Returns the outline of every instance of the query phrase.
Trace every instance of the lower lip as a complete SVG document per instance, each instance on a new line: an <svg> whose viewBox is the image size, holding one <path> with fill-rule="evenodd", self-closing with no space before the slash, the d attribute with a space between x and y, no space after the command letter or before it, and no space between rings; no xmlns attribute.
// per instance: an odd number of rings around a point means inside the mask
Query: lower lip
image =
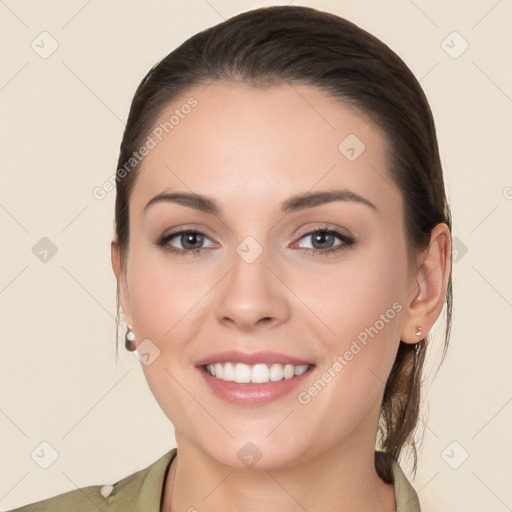
<svg viewBox="0 0 512 512"><path fill-rule="evenodd" d="M298 376L278 381L260 384L228 382L212 376L206 372L204 368L198 368L210 389L220 398L232 404L252 406L266 404L279 399L290 393L301 384L314 368L312 364L306 372Z"/></svg>

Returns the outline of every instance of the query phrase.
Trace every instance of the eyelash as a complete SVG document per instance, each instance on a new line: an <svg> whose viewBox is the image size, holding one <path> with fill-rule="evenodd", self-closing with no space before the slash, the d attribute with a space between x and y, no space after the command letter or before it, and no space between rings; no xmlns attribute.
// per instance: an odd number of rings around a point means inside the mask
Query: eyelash
<svg viewBox="0 0 512 512"><path fill-rule="evenodd" d="M355 239L336 230L325 227L321 227L302 234L299 239L312 235L319 232L333 235L343 241L340 244L330 248L325 249L301 248L304 253L316 256L326 255L347 249L349 247L355 244ZM180 235L189 234L199 234L207 238L209 237L202 231L195 229L185 229L180 231L174 232L166 235L156 242L156 245L166 252L178 255L197 256L205 248L189 249L179 249L168 245L168 241Z"/></svg>

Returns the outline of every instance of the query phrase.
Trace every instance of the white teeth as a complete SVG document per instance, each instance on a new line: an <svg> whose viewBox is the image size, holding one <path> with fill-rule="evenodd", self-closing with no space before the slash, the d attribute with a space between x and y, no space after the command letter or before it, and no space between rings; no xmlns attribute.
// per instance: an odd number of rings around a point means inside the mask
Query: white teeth
<svg viewBox="0 0 512 512"><path fill-rule="evenodd" d="M234 381L235 377L235 371L233 366L231 363L227 363L222 367L221 374L221 378L226 381Z"/></svg>
<svg viewBox="0 0 512 512"><path fill-rule="evenodd" d="M212 375L216 376L221 379L223 378L223 368L221 364L215 364L214 367L214 372L209 371ZM207 365L211 368L213 366L211 365Z"/></svg>
<svg viewBox="0 0 512 512"><path fill-rule="evenodd" d="M238 383L251 383L251 368L247 365L241 363L237 363L235 367L234 373L235 373L234 381ZM227 363L226 366L230 364L231 363Z"/></svg>
<svg viewBox="0 0 512 512"><path fill-rule="evenodd" d="M295 367L295 372L293 373L297 376L298 376L304 373L308 369L309 365L303 365Z"/></svg>
<svg viewBox="0 0 512 512"><path fill-rule="evenodd" d="M283 379L284 377L283 372L283 368L281 364L273 364L270 368L270 380L273 381L279 381Z"/></svg>
<svg viewBox="0 0 512 512"><path fill-rule="evenodd" d="M289 379L293 377L295 369L293 365L287 364L284 369L284 377L285 379Z"/></svg>
<svg viewBox="0 0 512 512"><path fill-rule="evenodd" d="M281 381L279 380L288 379L301 375L307 371L310 365L300 365L296 366L289 364L284 365L277 363L268 366L262 363L253 365L248 365L241 363L228 363L217 363L214 365L206 365L206 371L211 375L224 381L242 383L255 383L253 384Z"/></svg>
<svg viewBox="0 0 512 512"><path fill-rule="evenodd" d="M252 371L251 382L256 383L265 383L269 381L269 373L270 375L269 369L266 364L257 364L253 366Z"/></svg>

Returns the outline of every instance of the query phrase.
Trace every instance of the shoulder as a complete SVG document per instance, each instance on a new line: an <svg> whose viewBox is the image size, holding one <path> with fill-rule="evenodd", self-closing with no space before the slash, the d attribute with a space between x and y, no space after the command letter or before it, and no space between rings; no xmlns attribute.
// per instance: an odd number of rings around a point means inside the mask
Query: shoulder
<svg viewBox="0 0 512 512"><path fill-rule="evenodd" d="M148 512L159 512L161 492L167 470L176 453L175 447L149 466L126 477L111 485L94 485L77 489L9 511L12 512L72 512L124 511L130 509L139 504Z"/></svg>
<svg viewBox="0 0 512 512"><path fill-rule="evenodd" d="M392 472L392 478L394 487L396 506L396 510L402 512L421 512L419 500L416 492L398 463L390 454L379 451L376 452L376 456L386 461Z"/></svg>
<svg viewBox="0 0 512 512"><path fill-rule="evenodd" d="M36 502L12 510L9 512L63 512L72 510L78 512L92 511L102 510L107 501L102 493L103 487L98 485L86 487L67 492L51 498Z"/></svg>

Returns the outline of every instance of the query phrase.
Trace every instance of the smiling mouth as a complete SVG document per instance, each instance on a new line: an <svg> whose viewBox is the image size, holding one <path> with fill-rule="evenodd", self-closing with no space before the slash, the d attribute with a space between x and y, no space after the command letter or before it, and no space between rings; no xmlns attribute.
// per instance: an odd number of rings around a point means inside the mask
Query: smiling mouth
<svg viewBox="0 0 512 512"><path fill-rule="evenodd" d="M204 371L217 379L227 382L258 384L262 384L290 379L303 374L313 365L308 364L302 365L283 364L275 363L269 365L262 363L251 365L240 363L225 362L225 363L208 364L203 366Z"/></svg>

